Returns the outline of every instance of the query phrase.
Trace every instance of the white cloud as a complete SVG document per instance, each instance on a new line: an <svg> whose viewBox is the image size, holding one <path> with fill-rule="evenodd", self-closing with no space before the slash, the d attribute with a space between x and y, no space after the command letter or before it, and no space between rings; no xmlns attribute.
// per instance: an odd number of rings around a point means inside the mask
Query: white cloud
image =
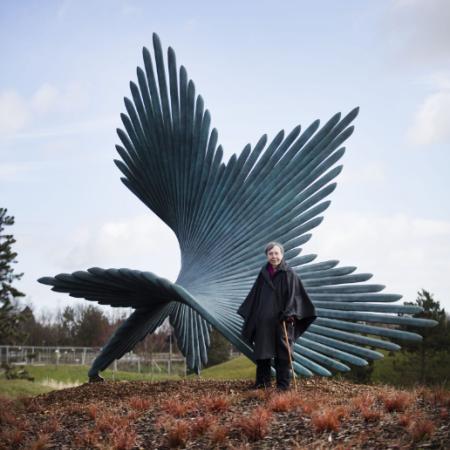
<svg viewBox="0 0 450 450"><path fill-rule="evenodd" d="M14 133L23 128L26 124L29 118L29 109L27 103L19 94L14 91L4 91L0 93L0 133L6 133L4 134Z"/></svg>
<svg viewBox="0 0 450 450"><path fill-rule="evenodd" d="M70 83L62 88L59 88L48 83L46 83L39 88L33 96L30 103L33 110L40 114L47 114L53 112L65 112L65 113L82 110L84 108L88 106L89 100L87 87L80 83Z"/></svg>
<svg viewBox="0 0 450 450"><path fill-rule="evenodd" d="M386 292L402 294L405 300L414 300L419 289L424 288L432 292L445 308L450 312L450 278L450 222L442 220L433 220L400 214L389 216L349 212L336 214L329 213L324 223L315 232L304 253L318 253L318 260L339 259L342 265L356 265L359 272L369 272L375 275L371 282L387 285ZM98 228L91 227L78 230L71 240L77 242L62 261L56 261L55 265L69 271L79 270L94 266L106 268L113 267L117 268L126 267L134 269L151 271L174 281L179 271L179 248L175 237L171 230L155 216L149 214L119 221L105 223Z"/></svg>
<svg viewBox="0 0 450 450"><path fill-rule="evenodd" d="M388 14L388 35L397 57L401 57L404 63L424 63L450 61L449 45L450 39L450 2L446 0L394 0Z"/></svg>
<svg viewBox="0 0 450 450"><path fill-rule="evenodd" d="M436 79L436 83L439 87L437 91L427 96L416 112L413 123L408 132L408 138L410 142L416 145L427 145L444 141L450 137L450 77L444 77L441 75Z"/></svg>
<svg viewBox="0 0 450 450"><path fill-rule="evenodd" d="M379 161L367 161L363 166L355 168L352 170L348 168L344 168L343 172L339 179L339 184L378 184L382 183L386 181L386 170L383 164Z"/></svg>
<svg viewBox="0 0 450 450"><path fill-rule="evenodd" d="M67 114L84 110L89 104L89 90L87 86L80 83L72 82L60 88L49 83L46 83L39 87L33 95L29 98L25 98L15 91L6 91L0 92L0 133L7 135L14 135L18 132L23 130L38 116L43 117L53 114Z"/></svg>
<svg viewBox="0 0 450 450"><path fill-rule="evenodd" d="M431 86L436 89L441 90L450 90L450 76L447 72L443 71L433 73L429 78Z"/></svg>
<svg viewBox="0 0 450 450"><path fill-rule="evenodd" d="M13 138L14 140L21 139L30 140L69 136L79 134L85 134L93 132L96 132L101 129L110 130L121 126L117 115L112 116L106 116L95 119L82 122L72 122L67 124L46 129L47 128L42 128L35 131L27 132L21 132L14 135L5 136L5 139L9 139ZM59 142L57 146L57 151L61 150L62 146Z"/></svg>
<svg viewBox="0 0 450 450"><path fill-rule="evenodd" d="M34 167L31 163L4 163L0 165L0 182L4 182L17 181L22 180L22 178L30 172Z"/></svg>
<svg viewBox="0 0 450 450"><path fill-rule="evenodd" d="M84 269L94 266L106 268L118 268L125 267L133 269L150 271L174 281L179 272L180 264L180 254L177 240L174 234L161 220L149 213L148 215L131 218L121 221L105 223L96 229L92 227L79 229L73 239L76 243L65 257L62 263L66 269L71 271Z"/></svg>
<svg viewBox="0 0 450 450"><path fill-rule="evenodd" d="M437 300L450 312L450 277L450 222L442 220L433 220L399 214L390 216L373 215L349 212L338 214L328 214L326 220L316 232L307 249L309 252L318 253L320 260L329 259L339 259L342 265L356 265L359 272L368 272L374 274L373 282L387 285L386 292L403 294L405 300L414 300L419 289L424 288L434 293Z"/></svg>
<svg viewBox="0 0 450 450"><path fill-rule="evenodd" d="M44 84L39 88L33 96L31 100L31 105L34 110L38 113L42 114L46 113L54 108L58 101L60 94L58 90L55 86L48 84Z"/></svg>

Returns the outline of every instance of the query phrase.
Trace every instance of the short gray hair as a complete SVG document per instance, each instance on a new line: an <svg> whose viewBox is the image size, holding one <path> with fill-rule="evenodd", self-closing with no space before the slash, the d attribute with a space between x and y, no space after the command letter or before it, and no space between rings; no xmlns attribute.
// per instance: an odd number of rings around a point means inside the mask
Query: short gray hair
<svg viewBox="0 0 450 450"><path fill-rule="evenodd" d="M274 247L276 246L280 248L282 255L284 255L284 248L282 244L278 242L274 241L272 241L267 244L265 248L265 254L267 255L270 250Z"/></svg>

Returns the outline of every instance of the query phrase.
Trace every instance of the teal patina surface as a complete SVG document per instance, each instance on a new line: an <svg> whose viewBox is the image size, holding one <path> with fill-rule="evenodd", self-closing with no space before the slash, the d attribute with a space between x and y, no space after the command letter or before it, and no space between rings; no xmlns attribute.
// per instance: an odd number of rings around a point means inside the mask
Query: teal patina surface
<svg viewBox="0 0 450 450"><path fill-rule="evenodd" d="M383 285L366 283L373 275L357 272L355 267L341 267L338 260L317 261L317 255L301 253L313 230L324 219L320 216L330 205L328 198L336 186L335 179L343 168L338 163L346 150L342 145L353 133L352 123L358 113L357 107L342 118L339 112L321 126L317 119L303 131L299 125L288 133L280 131L270 142L265 134L253 147L249 144L225 164L216 129L211 129L210 114L183 65L178 70L174 51L169 47L165 63L159 37L153 35L153 59L147 48L143 50L144 68L137 68L137 83L130 82L131 98L125 98L126 113L121 115L124 129L117 132L122 145L116 146L120 159L114 162L123 174L122 182L162 220L171 228L177 237L181 251L181 270L175 284L152 273L126 269L106 269L96 268L38 279L55 291L113 306L130 307L136 309L107 342L90 370L92 377L129 351L168 317L174 329L178 344L190 367L198 371L207 361L210 325L214 326L249 358L253 358L252 348L243 341L240 332L243 321L236 312L249 290L264 261L263 247L267 242L275 240L284 244L286 261L299 275L316 308L318 318L294 346L294 369L301 375L331 375L331 370L348 371L351 365L364 366L368 360L380 359L383 355L371 348L399 350L398 340L421 340L421 335L382 325L434 326L435 322L409 316L420 311L419 307L396 304L401 295L382 293Z"/></svg>

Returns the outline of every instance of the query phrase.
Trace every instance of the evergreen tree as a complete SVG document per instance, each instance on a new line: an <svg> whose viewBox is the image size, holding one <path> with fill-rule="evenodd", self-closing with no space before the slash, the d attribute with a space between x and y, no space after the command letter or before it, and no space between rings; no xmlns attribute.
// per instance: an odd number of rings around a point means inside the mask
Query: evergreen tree
<svg viewBox="0 0 450 450"><path fill-rule="evenodd" d="M211 343L208 352L208 362L207 367L213 366L229 360L230 358L231 346L227 339L222 336L214 327L210 333Z"/></svg>
<svg viewBox="0 0 450 450"><path fill-rule="evenodd" d="M421 328L409 326L405 330L417 333L422 335L423 340L419 342L407 342L402 345L405 350L410 354L410 360L411 364L419 369L418 375L420 383L430 383L435 382L435 375L439 372L435 366L444 365L450 368L450 327L448 327L448 318L444 309L440 307L440 302L435 300L432 294L423 288L418 294L415 302L406 302L404 304L417 305L423 308L423 311L413 316L417 317L431 319L438 322L437 326L428 328Z"/></svg>
<svg viewBox="0 0 450 450"><path fill-rule="evenodd" d="M108 319L100 308L93 305L80 305L76 314L75 340L76 344L82 346L100 346L104 345L110 332Z"/></svg>
<svg viewBox="0 0 450 450"><path fill-rule="evenodd" d="M12 234L5 233L5 227L10 226L14 224L14 216L7 216L7 208L0 208L0 344L15 344L20 338L20 324L24 317L19 308L17 300L25 295L14 287L13 283L21 278L23 274L19 274L14 271L13 264L17 263L16 259L17 255L11 248L16 241Z"/></svg>

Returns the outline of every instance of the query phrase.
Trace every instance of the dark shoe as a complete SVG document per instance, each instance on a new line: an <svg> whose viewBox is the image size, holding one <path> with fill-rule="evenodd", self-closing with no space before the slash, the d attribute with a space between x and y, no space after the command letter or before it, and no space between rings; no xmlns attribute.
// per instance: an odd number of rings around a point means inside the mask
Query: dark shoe
<svg viewBox="0 0 450 450"><path fill-rule="evenodd" d="M98 374L91 376L89 376L89 383L104 382L104 378L102 377Z"/></svg>

